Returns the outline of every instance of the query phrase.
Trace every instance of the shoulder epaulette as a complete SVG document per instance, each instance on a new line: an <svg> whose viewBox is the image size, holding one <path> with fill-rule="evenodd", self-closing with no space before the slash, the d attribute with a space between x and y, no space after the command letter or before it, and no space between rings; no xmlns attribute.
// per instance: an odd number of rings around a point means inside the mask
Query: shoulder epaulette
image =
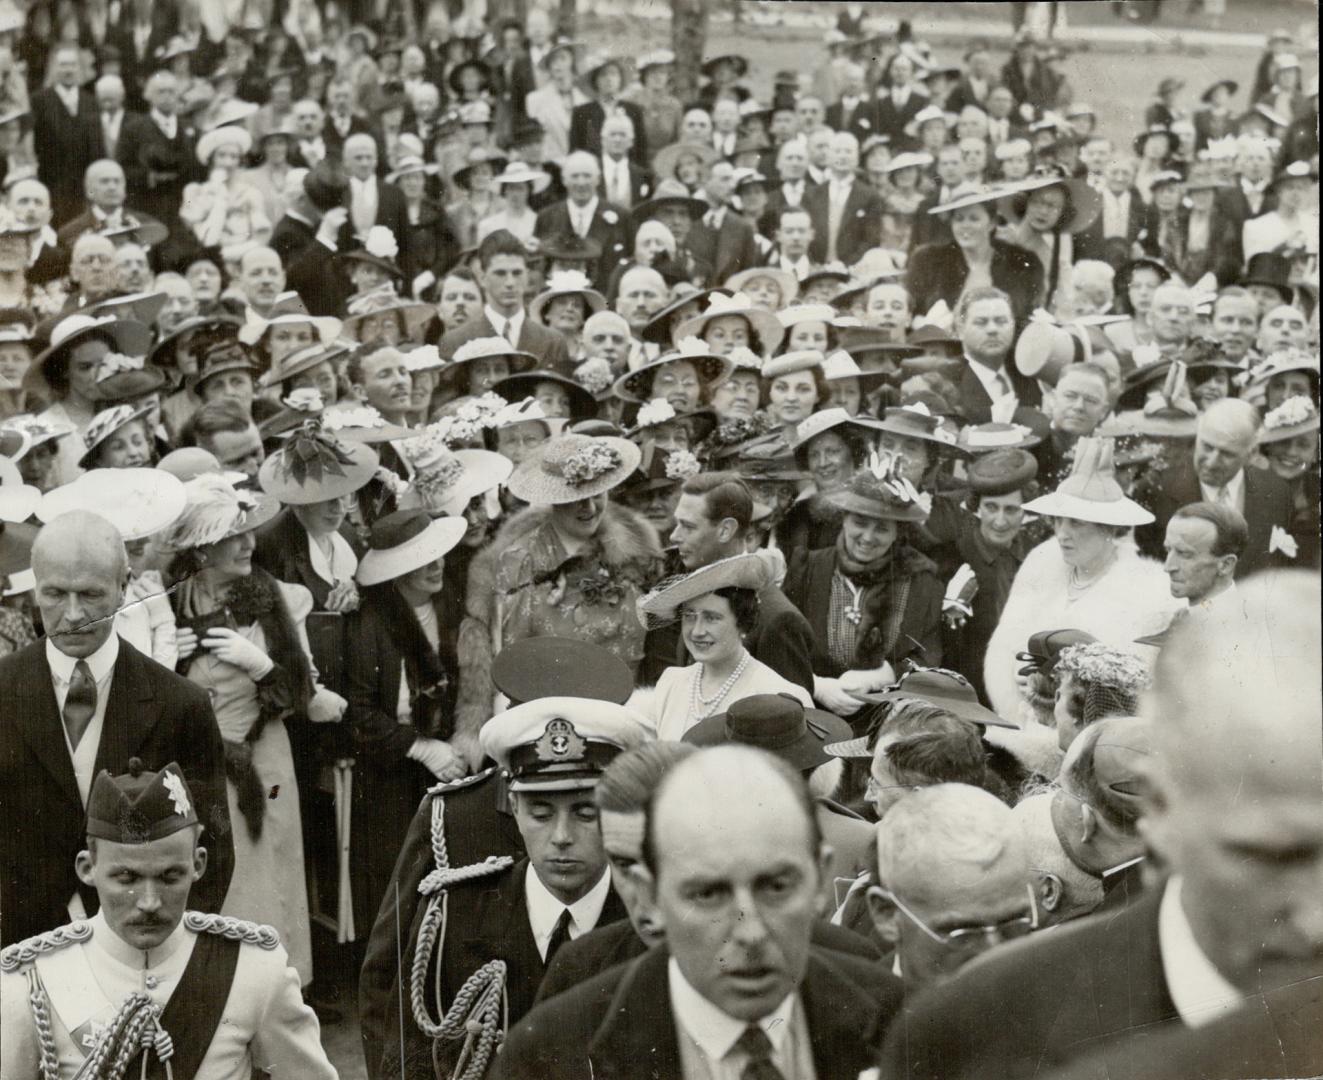
<svg viewBox="0 0 1323 1080"><path fill-rule="evenodd" d="M280 943L279 933L274 927L219 914L187 911L184 916L184 926L192 932L217 934L226 938L273 951Z"/></svg>
<svg viewBox="0 0 1323 1080"><path fill-rule="evenodd" d="M497 767L493 766L478 773L472 774L453 781L441 781L427 789L427 796L442 796L473 786L487 779L497 771Z"/></svg>
<svg viewBox="0 0 1323 1080"><path fill-rule="evenodd" d="M89 939L93 932L91 922L78 920L11 945L0 951L0 972L12 972L32 963L40 956Z"/></svg>

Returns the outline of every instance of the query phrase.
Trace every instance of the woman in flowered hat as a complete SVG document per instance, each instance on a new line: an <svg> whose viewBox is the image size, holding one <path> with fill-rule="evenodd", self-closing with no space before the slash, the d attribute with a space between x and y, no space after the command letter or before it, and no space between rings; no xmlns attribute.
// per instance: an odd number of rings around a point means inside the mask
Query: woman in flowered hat
<svg viewBox="0 0 1323 1080"><path fill-rule="evenodd" d="M664 669L654 689L635 695L630 702L649 723L659 740L675 741L703 719L725 712L733 703L757 694L787 694L808 708L812 703L806 689L786 680L751 654L745 642L756 628L759 614L759 593L770 581L770 565L764 554L753 553L724 558L675 579L668 579L642 599L638 609L650 628L677 621L681 624L681 637L692 664Z"/></svg>
<svg viewBox="0 0 1323 1080"><path fill-rule="evenodd" d="M162 547L173 556L166 573L177 585L171 594L176 616L182 672L210 695L226 749L227 798L233 829L236 871L222 913L275 926L303 985L312 981L312 961L298 782L289 729L303 745L309 723L339 721L347 703L338 695L318 687L307 644L304 622L313 604L304 586L281 583L253 564L254 532L278 513L279 503L273 498L237 491L221 476L204 475L186 483L186 509L166 532ZM281 799L267 797L278 785Z"/></svg>
<svg viewBox="0 0 1323 1080"><path fill-rule="evenodd" d="M733 349L741 347L750 349L760 356L770 355L783 340L784 330L774 314L754 304L749 297L738 293L729 296L713 292L709 297L706 309L675 326L672 333L675 341L690 337L698 337L717 355L728 356Z"/></svg>
<svg viewBox="0 0 1323 1080"><path fill-rule="evenodd" d="M260 377L259 385L266 394L275 394L283 403L297 391L313 391L319 396L319 412L323 408L335 405L350 393L348 386L343 380L342 366L353 350L347 345L338 343L328 346L314 344L284 357Z"/></svg>
<svg viewBox="0 0 1323 1080"><path fill-rule="evenodd" d="M1243 397L1255 402L1263 401L1259 411L1266 414L1278 408L1290 397L1302 396L1312 401L1317 409L1320 402L1320 361L1318 353L1302 349L1285 349L1270 354L1267 359L1251 369Z"/></svg>
<svg viewBox="0 0 1323 1080"><path fill-rule="evenodd" d="M397 294L392 283L387 282L350 297L346 303L342 331L345 338L369 348L382 344L408 348L422 343L428 325L436 313L433 305L412 301Z"/></svg>
<svg viewBox="0 0 1323 1080"><path fill-rule="evenodd" d="M857 420L843 408L829 407L813 413L794 428L789 441L796 465L810 475L812 482L800 493L777 540L788 553L800 548L812 549L833 544L840 527L841 513L831 497L847 486L857 470L867 459L877 437L875 421Z"/></svg>
<svg viewBox="0 0 1323 1080"><path fill-rule="evenodd" d="M984 676L989 704L1001 717L1016 718L1020 712L1015 655L1033 633L1063 627L1081 629L1101 640L1122 645L1144 635L1158 632L1168 626L1176 606L1160 563L1140 557L1131 534L1134 527L1152 522L1153 515L1125 495L1115 475L1111 438L1084 438L1077 443L1072 471L1055 491L1024 504L1025 510L1051 519L1054 536L1035 547L1026 557L1014 581L1001 618L987 646Z"/></svg>
<svg viewBox="0 0 1323 1080"><path fill-rule="evenodd" d="M774 426L773 422L759 411L763 396L761 372L762 358L746 347L736 347L725 354L734 366L727 378L713 389L711 396L711 406L722 421L730 421L746 426L755 424L760 417L766 421L757 432L750 430L748 434L762 433Z"/></svg>
<svg viewBox="0 0 1323 1080"><path fill-rule="evenodd" d="M271 236L273 222L268 218L261 192L243 178L241 170L244 159L252 147L252 137L245 127L229 124L206 132L197 140L196 157L209 175L205 182L191 182L184 187L179 216L201 245L225 247L249 241L265 244Z"/></svg>
<svg viewBox="0 0 1323 1080"><path fill-rule="evenodd" d="M561 333L565 337L570 357L576 361L583 358L580 337L587 319L606 307L606 300L593 286L587 275L577 271L561 271L548 277L545 290L536 297L529 306L528 315L535 321Z"/></svg>
<svg viewBox="0 0 1323 1080"><path fill-rule="evenodd" d="M1271 471L1290 484L1295 508L1290 531L1292 536L1308 538L1309 551L1301 551L1298 558L1302 565L1317 565L1320 524L1319 411L1311 397L1292 394L1267 413L1259 437L1259 450Z"/></svg>
<svg viewBox="0 0 1323 1080"><path fill-rule="evenodd" d="M152 406L134 406L125 404L113 406L98 413L84 434L84 440L87 450L79 462L80 469L87 470L97 468L132 468L149 467L156 462L154 439L149 431L147 418Z"/></svg>
<svg viewBox="0 0 1323 1080"><path fill-rule="evenodd" d="M927 518L931 501L905 480L894 457L873 454L845 488L829 496L844 516L835 544L814 551L800 550L792 557L783 588L787 597L803 612L814 632L814 696L820 705L842 716L856 713L863 704L849 692L875 690L894 682L907 659L926 667L942 665L941 624L942 587L932 563L914 548L915 528Z"/></svg>
<svg viewBox="0 0 1323 1080"><path fill-rule="evenodd" d="M718 354L696 338L681 338L675 348L654 360L622 376L616 383L616 394L627 401L639 403L665 399L677 413L689 413L709 402L713 390L730 376L733 366L728 359Z"/></svg>
<svg viewBox="0 0 1323 1080"><path fill-rule="evenodd" d="M653 527L640 515L612 501L609 493L630 478L642 460L639 448L625 439L568 434L547 441L518 465L507 485L511 493L529 503L529 508L511 517L470 566L464 635L473 648L461 648L461 685L456 728L470 741L491 713L493 692L489 672L493 651L522 638L540 635L567 636L598 643L634 667L642 660L644 632L635 615L635 602L660 568L661 550Z"/></svg>
<svg viewBox="0 0 1323 1080"><path fill-rule="evenodd" d="M28 280L28 263L31 256L33 235L41 231L40 225L24 225L5 207L0 207L0 307L27 309L42 318L56 315L62 310L66 300L63 287L53 281L43 285Z"/></svg>
<svg viewBox="0 0 1323 1080"><path fill-rule="evenodd" d="M33 486L43 493L59 486L54 477L54 468L59 452L58 441L73 435L72 428L47 422L32 414L20 414L0 422L0 431L13 431L23 435L23 441L10 456L12 461L19 469L23 483Z"/></svg>

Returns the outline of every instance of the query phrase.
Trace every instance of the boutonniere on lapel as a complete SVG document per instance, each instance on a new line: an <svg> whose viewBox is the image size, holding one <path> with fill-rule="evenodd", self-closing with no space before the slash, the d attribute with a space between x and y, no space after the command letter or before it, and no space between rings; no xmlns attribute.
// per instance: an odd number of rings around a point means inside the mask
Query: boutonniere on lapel
<svg viewBox="0 0 1323 1080"><path fill-rule="evenodd" d="M866 213L866 208L862 208L857 209L856 214L857 217L864 217Z"/></svg>
<svg viewBox="0 0 1323 1080"><path fill-rule="evenodd" d="M650 193L650 186L645 182L640 187L640 196L645 199Z"/></svg>
<svg viewBox="0 0 1323 1080"><path fill-rule="evenodd" d="M617 224L619 220L619 216L614 210L606 209L602 213L603 220L612 225Z"/></svg>
<svg viewBox="0 0 1323 1080"><path fill-rule="evenodd" d="M869 121L866 117L862 117L857 120L859 126L866 128L870 127L871 125Z"/></svg>
<svg viewBox="0 0 1323 1080"><path fill-rule="evenodd" d="M1273 526L1270 536L1268 548L1268 554L1280 553L1291 559L1295 559L1298 555L1298 545L1296 539L1280 526Z"/></svg>

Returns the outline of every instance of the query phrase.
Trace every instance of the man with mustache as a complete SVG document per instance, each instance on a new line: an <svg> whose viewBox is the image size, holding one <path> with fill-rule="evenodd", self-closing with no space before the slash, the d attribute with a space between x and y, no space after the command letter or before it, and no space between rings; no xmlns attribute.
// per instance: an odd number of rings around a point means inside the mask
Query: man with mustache
<svg viewBox="0 0 1323 1080"><path fill-rule="evenodd" d="M860 964L811 943L831 851L821 841L808 789L792 765L756 748L721 745L698 751L670 769L650 803L642 844L643 865L639 870L648 902L665 934L665 943L538 1006L510 1034L497 1061L497 1077L547 1080L637 1077L641 1061L658 1077L854 1077L869 1063L869 1041L900 1008L900 981L876 964Z"/></svg>
<svg viewBox="0 0 1323 1080"><path fill-rule="evenodd" d="M158 772L144 770L141 759L129 758L128 773L114 777L102 769L92 786L88 802L85 848L76 857L77 878L99 895L100 911L6 949L0 961L0 1074L7 1076L103 1076L127 1043L130 1073L146 1075L151 1065L164 1075L244 1078L255 1072L329 1080L337 1075L321 1046L318 1020L301 998L298 979L273 927L185 909L193 886L205 878L208 856L194 798L178 765L171 762Z"/></svg>
<svg viewBox="0 0 1323 1080"><path fill-rule="evenodd" d="M94 775L104 769L124 771L131 756L158 767L175 760L191 772L201 820L209 837L211 870L194 895L196 907L218 912L234 866L226 797L221 736L206 693L144 655L114 633L114 615L122 605L130 567L121 535L108 520L86 511L72 511L55 518L39 532L32 550L33 591L47 637L0 660L0 728L8 734L0 743L0 847L0 944L8 945L97 911L98 893L74 874L75 859L82 845L85 810Z"/></svg>

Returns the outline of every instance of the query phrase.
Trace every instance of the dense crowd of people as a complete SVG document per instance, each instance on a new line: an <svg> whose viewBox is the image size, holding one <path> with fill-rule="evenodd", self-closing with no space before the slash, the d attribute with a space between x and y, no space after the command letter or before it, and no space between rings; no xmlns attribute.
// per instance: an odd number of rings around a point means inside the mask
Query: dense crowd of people
<svg viewBox="0 0 1323 1080"><path fill-rule="evenodd" d="M1199 90L1162 76L1123 140L1101 134L1059 45L1022 26L1006 48L974 39L950 68L905 23L881 33L853 4L793 71L757 71L742 53L704 56L700 87L677 97L673 52L595 54L561 34L554 5L453 18L447 4L36 2L0 11L0 603L0 1077L336 1076L320 1023L359 1022L368 1077L549 1078L1289 1077L1323 1074L1323 754L1320 749L1318 83L1302 40L1274 32L1257 67Z"/></svg>

